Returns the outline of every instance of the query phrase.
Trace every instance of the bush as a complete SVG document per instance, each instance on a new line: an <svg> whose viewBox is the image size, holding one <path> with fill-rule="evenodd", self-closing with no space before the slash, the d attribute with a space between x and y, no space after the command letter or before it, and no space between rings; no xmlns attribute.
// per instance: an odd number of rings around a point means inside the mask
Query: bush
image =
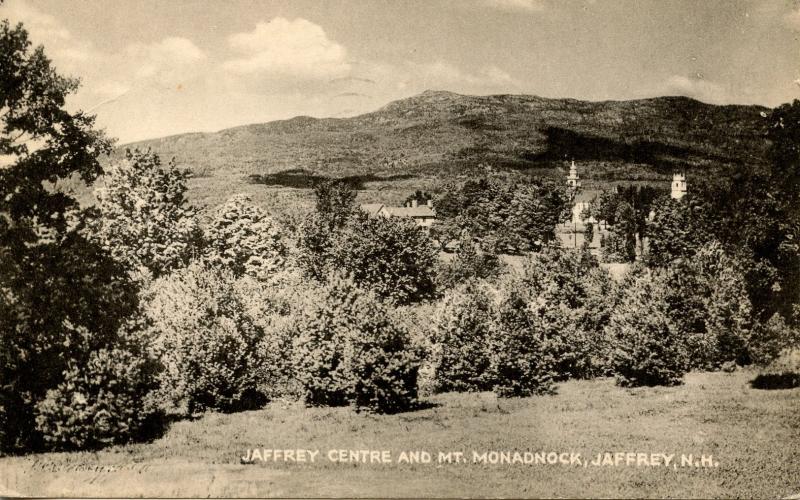
<svg viewBox="0 0 800 500"><path fill-rule="evenodd" d="M661 276L645 272L632 281L630 287L625 290L618 306L612 315L608 329L608 333L613 345L611 364L619 386L630 386L676 385L682 383L682 378L689 366L689 357L686 344L679 330L671 319L667 301L665 285Z"/></svg>
<svg viewBox="0 0 800 500"><path fill-rule="evenodd" d="M472 281L446 293L433 318L432 347L432 363L434 371L434 389L439 392L454 391L479 391L490 390L493 382L490 370L490 359L487 348L492 322L492 305L490 296L484 288Z"/></svg>
<svg viewBox="0 0 800 500"><path fill-rule="evenodd" d="M494 390L497 395L503 397L513 397L552 393L555 373L555 362L550 343L536 317L530 314L527 302L519 289L510 289L501 301L495 316L492 333L487 347L490 353L491 369L494 380Z"/></svg>
<svg viewBox="0 0 800 500"><path fill-rule="evenodd" d="M385 306L378 302L373 295L358 288L350 279L337 276L330 278L318 296L308 300L295 326L296 332L293 362L298 381L303 389L303 399L307 404L337 406L349 403L360 409L385 413L399 411L410 408L417 398L417 374L419 366L418 356L411 344L408 333L394 322Z"/></svg>
<svg viewBox="0 0 800 500"><path fill-rule="evenodd" d="M230 411L258 405L263 399L257 389L261 373L259 369L263 362L258 346L264 335L250 315L243 299L237 291L232 273L195 264L155 281L147 294L146 315L153 325L153 349L165 367L160 378L160 403L166 410L192 413L213 410Z"/></svg>
<svg viewBox="0 0 800 500"><path fill-rule="evenodd" d="M117 347L119 329L123 323L137 311L137 291L124 269L95 244L74 231L55 242L24 247L18 254L6 253L0 248L0 423L0 451L15 452L43 449L46 444L36 429L35 406L64 380L64 373L72 366L84 366L93 352Z"/></svg>
<svg viewBox="0 0 800 500"><path fill-rule="evenodd" d="M37 430L41 433L48 448L59 449L77 449L94 448L144 439L159 427L159 412L149 407L145 402L149 394L156 386L156 363L141 352L135 352L126 348L113 348L92 352L86 364L72 364L64 374L64 380L54 389L49 390L45 398L36 405L36 418Z"/></svg>
<svg viewBox="0 0 800 500"><path fill-rule="evenodd" d="M743 271L737 260L727 255L718 243L712 242L699 249L691 260L677 259L666 272L666 294L670 315L686 341L689 349L691 367L703 369L717 369L727 362L750 363L748 340L751 336L752 309L748 295Z"/></svg>
<svg viewBox="0 0 800 500"><path fill-rule="evenodd" d="M252 204L249 195L241 194L232 197L227 202L217 209L216 213L205 233L206 245L206 258L209 263L228 269L237 277L247 275L263 280L268 279L286 266L287 250L284 244L281 228L260 208Z"/></svg>
<svg viewBox="0 0 800 500"><path fill-rule="evenodd" d="M461 240L456 254L453 260L447 263L440 263L438 266L436 284L440 293L472 279L488 279L496 276L501 272L502 264L497 255L483 251L478 251L477 245L467 238Z"/></svg>
<svg viewBox="0 0 800 500"><path fill-rule="evenodd" d="M758 324L753 328L747 341L749 357L752 362L760 366L765 366L776 360L784 351L800 346L800 331L796 328L792 328L779 313L775 313L767 322Z"/></svg>
<svg viewBox="0 0 800 500"><path fill-rule="evenodd" d="M302 313L304 296L314 293L303 282L302 277L298 273L286 270L274 275L266 282L247 277L235 281L236 294L241 298L247 315L253 319L255 325L262 330L264 335L257 347L258 357L263 360L259 372L258 390L270 398L287 397L298 398L300 394L292 363L294 337L296 333L293 326L298 315Z"/></svg>
<svg viewBox="0 0 800 500"><path fill-rule="evenodd" d="M606 371L606 354L608 347L605 341L604 328L608 323L615 299L615 288L607 272L598 267L597 262L588 252L547 248L538 254L532 255L525 261L522 274L506 286L516 288L527 305L528 314L548 341L547 345L551 355L557 360L555 367L557 379L574 378L587 378Z"/></svg>
<svg viewBox="0 0 800 500"><path fill-rule="evenodd" d="M360 213L350 219L334 242L333 253L334 268L350 273L357 284L362 287L374 291L377 296L398 304L405 304L432 296L435 290L434 277L434 266L438 258L436 250L424 230L411 220L396 218L370 217L364 213Z"/></svg>

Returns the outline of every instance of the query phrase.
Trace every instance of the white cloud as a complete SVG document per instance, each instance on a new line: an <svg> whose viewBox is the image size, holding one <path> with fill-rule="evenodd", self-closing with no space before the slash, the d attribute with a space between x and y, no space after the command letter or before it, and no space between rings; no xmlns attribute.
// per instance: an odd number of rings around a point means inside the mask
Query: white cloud
<svg viewBox="0 0 800 500"><path fill-rule="evenodd" d="M55 17L40 10L22 0L10 0L2 8L4 14L13 22L22 22L33 43L44 45L46 53L53 61L58 71L62 74L80 76L82 85L78 95L70 100L78 107L92 108L108 100L139 87L156 84L162 87L172 87L196 77L204 69L200 63L206 59L205 54L187 38L169 37L150 43L133 43L116 52L102 50L90 42L78 39Z"/></svg>
<svg viewBox="0 0 800 500"><path fill-rule="evenodd" d="M302 79L327 79L341 77L347 75L350 69L345 48L329 38L320 26L304 19L289 20L279 17L267 22L259 22L253 31L231 35L227 40L231 48L240 53L241 57L230 59L224 63L223 68L231 73L241 75L265 75L269 77L286 77Z"/></svg>
<svg viewBox="0 0 800 500"><path fill-rule="evenodd" d="M30 5L23 0L9 0L2 7L3 14L12 24L22 22L32 42L37 45L42 44L47 48L47 54L59 68L72 73L82 61L89 61L97 54L92 44L75 39L69 30L60 23L55 17L40 10Z"/></svg>
<svg viewBox="0 0 800 500"><path fill-rule="evenodd" d="M191 76L198 67L198 63L206 59L205 54L192 42L186 38L174 37L169 37L157 42L148 44L132 44L126 47L124 53L124 60L133 62L133 77L138 80L143 80L156 78L163 83L172 84Z"/></svg>
<svg viewBox="0 0 800 500"><path fill-rule="evenodd" d="M729 97L727 91L720 85L711 81L706 80L700 77L689 78L685 76L674 75L665 82L662 94L667 95L678 95L690 97L709 103L724 103L729 101Z"/></svg>
<svg viewBox="0 0 800 500"><path fill-rule="evenodd" d="M521 92L523 84L501 68L488 66L468 71L443 60L430 62L358 60L350 58L345 47L328 37L322 27L304 19L276 18L269 22L258 22L252 31L233 34L227 38L229 53L211 57L189 39L170 36L158 40L128 44L117 49L94 44L69 31L58 19L20 0L9 0L0 9L7 17L24 22L34 42L44 44L46 52L55 62L59 73L80 76L82 85L77 94L68 101L71 109L81 108L97 114L98 124L123 142L190 131L215 130L244 123L262 122L304 114L321 117L351 115L375 110L390 101L433 89L475 94Z"/></svg>
<svg viewBox="0 0 800 500"><path fill-rule="evenodd" d="M543 10L544 7L540 0L484 0L484 3L494 8L511 11L534 12Z"/></svg>

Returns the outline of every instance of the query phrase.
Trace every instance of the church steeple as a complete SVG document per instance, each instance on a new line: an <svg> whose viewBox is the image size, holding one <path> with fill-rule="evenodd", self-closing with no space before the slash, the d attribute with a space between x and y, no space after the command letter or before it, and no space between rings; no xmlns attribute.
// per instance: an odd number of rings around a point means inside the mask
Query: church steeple
<svg viewBox="0 0 800 500"><path fill-rule="evenodd" d="M685 174L681 173L673 173L673 178L671 186L671 198L679 200L685 196L687 192L687 185L686 178Z"/></svg>
<svg viewBox="0 0 800 500"><path fill-rule="evenodd" d="M572 160L568 177L567 178L567 183L569 187L576 190L580 188L581 184L577 171L577 168L573 160Z"/></svg>

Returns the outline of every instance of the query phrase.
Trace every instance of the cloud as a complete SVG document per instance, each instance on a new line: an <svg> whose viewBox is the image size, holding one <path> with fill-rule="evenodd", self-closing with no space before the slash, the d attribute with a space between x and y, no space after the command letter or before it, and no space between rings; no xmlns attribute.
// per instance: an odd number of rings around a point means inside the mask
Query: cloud
<svg viewBox="0 0 800 500"><path fill-rule="evenodd" d="M503 10L522 12L535 12L543 10L544 7L540 0L484 0L485 4L491 7Z"/></svg>
<svg viewBox="0 0 800 500"><path fill-rule="evenodd" d="M59 22L55 17L40 10L30 5L23 0L8 0L2 7L4 17L7 17L12 24L22 22L32 42L37 45L41 44L46 46L48 55L56 64L59 68L71 72L82 62L91 61L97 52L91 43L75 39L70 31Z"/></svg>
<svg viewBox="0 0 800 500"><path fill-rule="evenodd" d="M33 43L44 45L47 54L53 61L58 71L63 74L80 76L82 85L78 95L71 98L71 102L80 107L92 109L134 89L150 85L158 85L162 87L172 87L196 77L203 69L201 64L207 57L193 42L185 38L171 37L149 43L132 43L117 51L102 50L90 42L78 39L55 17L40 10L22 0L10 0L3 7L4 14L13 22L22 22Z"/></svg>
<svg viewBox="0 0 800 500"><path fill-rule="evenodd" d="M192 42L186 38L176 37L167 37L157 42L146 44L139 43L128 45L124 51L124 59L133 63L132 66L136 69L131 73L134 80L155 80L168 85L176 84L193 76L198 68L198 64L206 59L206 55Z"/></svg>
<svg viewBox="0 0 800 500"><path fill-rule="evenodd" d="M502 69L493 65L467 70L443 60L424 62L407 60L403 61L359 60L351 56L345 47L330 38L321 26L304 19L277 18L256 23L252 31L230 34L222 51L206 53L190 39L173 36L127 44L113 50L70 32L57 18L21 0L10 0L0 8L5 16L24 23L34 43L42 43L60 73L80 76L83 86L67 101L71 109L83 109L97 115L98 124L123 142L190 131L208 131L248 123L262 122L300 115L325 116L346 116L372 111L392 100L403 98L430 89L441 89L470 94L521 92L524 84Z"/></svg>
<svg viewBox="0 0 800 500"><path fill-rule="evenodd" d="M673 75L664 83L662 95L678 95L691 97L704 102L711 103L724 103L729 101L729 97L727 92L722 86L718 84L698 76L693 78L679 75Z"/></svg>
<svg viewBox="0 0 800 500"><path fill-rule="evenodd" d="M289 20L280 16L268 22L259 22L253 31L234 34L228 37L228 42L231 48L242 55L224 62L223 68L234 75L265 75L269 77L286 77L300 79L324 79L339 78L347 75L350 69L345 48L328 38L322 27L304 19Z"/></svg>

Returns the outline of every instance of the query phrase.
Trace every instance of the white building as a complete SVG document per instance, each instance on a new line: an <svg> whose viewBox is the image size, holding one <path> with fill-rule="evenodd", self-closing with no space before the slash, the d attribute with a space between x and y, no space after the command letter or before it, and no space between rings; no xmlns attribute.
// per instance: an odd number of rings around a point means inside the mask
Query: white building
<svg viewBox="0 0 800 500"><path fill-rule="evenodd" d="M393 217L407 217L413 219L419 226L426 227L432 226L436 218L435 212L432 205L432 201L428 200L427 204L419 205L417 200L413 200L405 206L401 207L388 206L381 204L367 204L361 205L361 209L374 216Z"/></svg>
<svg viewBox="0 0 800 500"><path fill-rule="evenodd" d="M686 195L687 191L687 186L686 177L684 173L674 173L671 185L671 199L681 199Z"/></svg>

